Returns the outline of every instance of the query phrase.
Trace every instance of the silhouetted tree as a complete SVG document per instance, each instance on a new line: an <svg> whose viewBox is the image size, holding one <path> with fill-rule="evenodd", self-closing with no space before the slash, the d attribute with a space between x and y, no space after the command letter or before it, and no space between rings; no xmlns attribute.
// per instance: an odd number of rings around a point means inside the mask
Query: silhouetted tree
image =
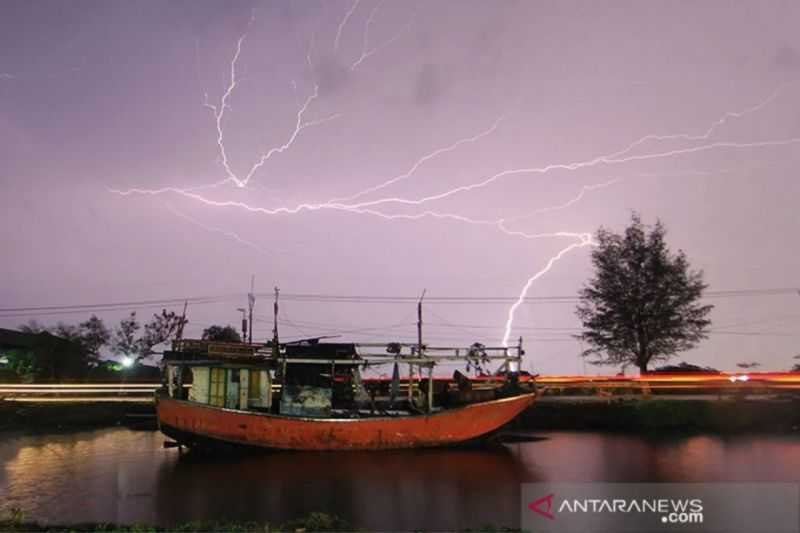
<svg viewBox="0 0 800 533"><path fill-rule="evenodd" d="M668 359L677 353L694 347L706 334L710 321L706 318L713 306L700 304L699 300L705 288L702 271L690 270L687 258L682 251L672 255L665 242L665 228L659 220L653 227L644 226L638 214L634 212L631 224L621 236L601 227L596 236L597 245L591 254L596 273L580 292L581 301L576 311L586 331L576 337L589 345L582 355L600 357L591 364L610 365L634 364L645 373L649 363Z"/></svg>
<svg viewBox="0 0 800 533"><path fill-rule="evenodd" d="M229 325L224 326L212 325L205 329L202 334L202 339L204 340L220 342L241 342L241 337L238 331L233 327Z"/></svg>
<svg viewBox="0 0 800 533"><path fill-rule="evenodd" d="M159 314L154 314L152 320L144 325L144 330L141 336L137 336L138 332L143 327L139 324L134 311L120 322L119 326L115 328L111 348L115 354L130 357L137 362L153 354L153 348L158 345L172 340L181 328L187 322L185 318L172 311L164 310Z"/></svg>
<svg viewBox="0 0 800 533"><path fill-rule="evenodd" d="M66 378L76 378L85 377L88 371L99 363L101 348L109 342L110 334L101 319L93 315L90 319L77 325L66 324L61 322L51 328L47 328L34 321L19 327L20 331L33 335L29 348L14 350L9 359L10 365L19 375L29 379L39 379L46 378L58 380Z"/></svg>
<svg viewBox="0 0 800 533"><path fill-rule="evenodd" d="M97 365L100 360L100 350L109 343L111 337L111 333L100 318L93 315L89 319L79 324L79 334L80 342L86 352L91 365Z"/></svg>
<svg viewBox="0 0 800 533"><path fill-rule="evenodd" d="M141 327L136 317L136 313L134 310L129 316L122 319L117 327L115 328L111 343L111 351L117 355L131 357L135 358L141 351L140 344L137 333Z"/></svg>

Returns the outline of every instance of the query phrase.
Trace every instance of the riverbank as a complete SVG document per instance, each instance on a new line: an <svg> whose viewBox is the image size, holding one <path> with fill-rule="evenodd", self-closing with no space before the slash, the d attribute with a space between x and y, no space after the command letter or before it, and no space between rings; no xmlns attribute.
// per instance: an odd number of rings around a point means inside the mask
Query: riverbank
<svg viewBox="0 0 800 533"><path fill-rule="evenodd" d="M687 431L721 433L750 432L800 432L800 399L677 399L661 398L597 401L589 398L581 399L556 398L545 396L513 423L514 430L623 431ZM87 429L125 425L146 429L156 429L154 404L130 402L76 403L28 403L0 401L0 430L56 430Z"/></svg>
<svg viewBox="0 0 800 533"><path fill-rule="evenodd" d="M87 429L126 425L141 425L155 427L155 411L152 403L117 402L79 403L45 403L6 401L0 401L0 430L39 430L53 431Z"/></svg>
<svg viewBox="0 0 800 533"><path fill-rule="evenodd" d="M594 401L543 398L517 419L514 424L516 429L535 430L553 430L650 431L679 431L725 433L748 432L800 432L800 400L796 399L690 399L645 399Z"/></svg>

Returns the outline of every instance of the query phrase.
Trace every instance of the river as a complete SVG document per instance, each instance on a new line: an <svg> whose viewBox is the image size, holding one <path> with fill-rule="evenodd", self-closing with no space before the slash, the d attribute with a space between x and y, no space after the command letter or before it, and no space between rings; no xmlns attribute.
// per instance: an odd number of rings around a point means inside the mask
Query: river
<svg viewBox="0 0 800 533"><path fill-rule="evenodd" d="M317 510L338 515L358 527L376 530L448 530L479 527L484 524L519 526L520 483L535 481L589 482L714 481L800 481L800 435L670 436L568 432L535 432L537 440L506 445L492 450L460 450L456 449L380 452L320 453L268 453L231 457L209 457L162 447L164 437L158 432L115 428L92 431L56 434L0 433L0 505L4 514L14 507L23 509L27 519L56 523L105 522L169 525L192 520L285 521Z"/></svg>

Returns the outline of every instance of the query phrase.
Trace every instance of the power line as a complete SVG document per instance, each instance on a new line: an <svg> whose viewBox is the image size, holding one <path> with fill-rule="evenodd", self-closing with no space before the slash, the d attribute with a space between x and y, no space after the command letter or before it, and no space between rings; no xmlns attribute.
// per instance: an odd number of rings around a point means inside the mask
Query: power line
<svg viewBox="0 0 800 533"><path fill-rule="evenodd" d="M179 305L186 301L195 305L216 304L239 299L242 294L230 294L213 296L198 296L164 299L50 306L4 308L0 308L0 318L22 318L42 315L45 316L86 312L121 311L163 306ZM380 296L289 293L281 297L288 301L315 303L403 304L412 304L417 302L419 296ZM747 289L708 291L702 297L708 299L726 299L731 298L792 295L800 293L796 287ZM517 301L518 297L514 296L426 296L426 304L478 304L482 305L493 304L507 304ZM528 296L523 299L524 303L573 304L582 301L577 295L568 296ZM255 296L264 296L263 292Z"/></svg>

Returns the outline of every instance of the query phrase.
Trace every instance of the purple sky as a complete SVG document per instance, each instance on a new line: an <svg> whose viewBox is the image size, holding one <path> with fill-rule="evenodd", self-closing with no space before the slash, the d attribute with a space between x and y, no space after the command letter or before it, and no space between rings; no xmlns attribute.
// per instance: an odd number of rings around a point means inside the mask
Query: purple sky
<svg viewBox="0 0 800 533"><path fill-rule="evenodd" d="M798 286L800 122L800 5L796 2L405 2L393 1L258 2L6 1L0 4L0 301L2 309L205 296L218 297L214 303L190 305L190 335L213 323L237 324L252 273L259 293L278 285L286 293L410 296L517 296L530 278L566 247L581 242L575 236L524 237L514 233L593 232L601 225L621 231L635 208L648 223L659 218L669 227L669 242L705 272L712 291ZM714 299L712 336L684 359L732 370L737 362L759 361L765 370L784 370L796 363L800 294ZM415 305L285 301L282 338L356 330L341 337L354 340L413 339ZM543 374L583 372L573 304L524 303L516 312L511 334L525 336L531 366ZM433 344L501 343L511 302L426 305L426 338ZM528 296L573 296L590 274L589 247L572 249L529 287ZM271 327L271 308L266 294L257 300L255 336L265 338ZM216 120L231 79L231 63L243 38L220 123L229 174L222 162ZM0 311L0 327L14 327L32 317ZM35 317L46 323L86 319L79 313ZM244 208L294 208L311 203L319 208L272 214ZM420 200L495 177L492 183L427 201ZM394 178L398 181L349 201L343 199ZM251 175L245 177L264 154L287 143ZM389 198L414 200L410 203L357 204ZM98 313L111 322L124 315L118 311Z"/></svg>

